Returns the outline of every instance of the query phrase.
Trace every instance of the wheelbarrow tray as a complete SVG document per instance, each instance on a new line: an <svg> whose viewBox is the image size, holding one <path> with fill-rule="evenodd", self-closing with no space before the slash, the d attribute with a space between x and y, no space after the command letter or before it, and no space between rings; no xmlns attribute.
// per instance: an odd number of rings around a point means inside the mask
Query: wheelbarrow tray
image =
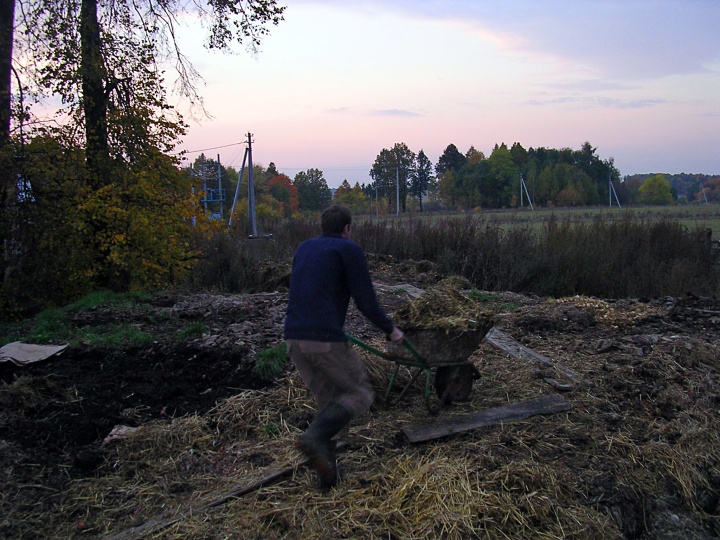
<svg viewBox="0 0 720 540"><path fill-rule="evenodd" d="M434 328L406 328L404 332L408 342L412 344L417 354L404 344L390 342L387 346L387 353L395 361L404 365L423 367L433 367L454 365L466 363L470 357L493 326L494 322L490 321L471 330L465 330Z"/></svg>

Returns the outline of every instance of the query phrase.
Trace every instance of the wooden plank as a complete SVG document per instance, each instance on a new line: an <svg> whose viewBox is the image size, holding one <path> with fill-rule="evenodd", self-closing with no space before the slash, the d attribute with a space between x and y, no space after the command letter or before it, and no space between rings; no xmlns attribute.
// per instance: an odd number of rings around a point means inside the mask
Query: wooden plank
<svg viewBox="0 0 720 540"><path fill-rule="evenodd" d="M551 359L524 346L516 341L511 336L493 327L488 333L485 339L490 343L516 358L524 360L532 360L540 362L556 369L575 383L589 387L589 383L584 380L580 375L570 369L558 366Z"/></svg>
<svg viewBox="0 0 720 540"><path fill-rule="evenodd" d="M113 535L106 537L106 540L135 540L163 530L195 513L202 512L225 503L230 500L241 496L257 489L291 473L295 469L295 465L273 470L257 479L246 480L221 496L205 504L193 507L189 511L179 512L175 515L170 517L157 516L142 524L125 530ZM304 464L308 460L303 460Z"/></svg>
<svg viewBox="0 0 720 540"><path fill-rule="evenodd" d="M420 442L448 436L480 427L505 423L522 420L535 415L558 413L570 410L571 406L563 397L556 394L551 394L534 399L465 415L454 416L432 424L418 424L405 427L402 431L410 442Z"/></svg>
<svg viewBox="0 0 720 540"><path fill-rule="evenodd" d="M253 477L247 478L228 491L204 504L195 506L184 512L178 512L174 515L169 517L164 513L140 525L127 529L115 534L105 537L106 540L133 540L142 538L165 529L178 522L196 513L205 511L256 490L290 474L299 466L308 464L308 458L303 457L292 465L271 469L263 473L260 477ZM342 442L338 444L338 450L344 448L347 443Z"/></svg>

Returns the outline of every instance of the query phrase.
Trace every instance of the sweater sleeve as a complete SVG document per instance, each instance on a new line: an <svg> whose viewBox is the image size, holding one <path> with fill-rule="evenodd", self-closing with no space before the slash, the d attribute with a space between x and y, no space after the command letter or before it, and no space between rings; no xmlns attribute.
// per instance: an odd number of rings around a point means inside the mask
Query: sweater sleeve
<svg viewBox="0 0 720 540"><path fill-rule="evenodd" d="M348 286L352 297L358 309L371 322L386 334L390 334L394 327L392 320L380 306L371 279L364 251L361 246L350 241L353 248L346 250L345 267Z"/></svg>

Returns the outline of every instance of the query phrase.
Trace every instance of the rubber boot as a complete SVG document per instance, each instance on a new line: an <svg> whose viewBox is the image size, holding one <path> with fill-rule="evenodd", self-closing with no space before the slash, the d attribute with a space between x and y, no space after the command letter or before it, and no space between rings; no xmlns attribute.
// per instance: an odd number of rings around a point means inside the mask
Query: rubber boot
<svg viewBox="0 0 720 540"><path fill-rule="evenodd" d="M320 411L316 415L308 429L297 438L296 446L308 459L311 466L316 470L318 477L318 488L323 489L328 489L338 483L338 471L336 457L336 442L331 439L351 421L351 413L341 405L331 401Z"/></svg>

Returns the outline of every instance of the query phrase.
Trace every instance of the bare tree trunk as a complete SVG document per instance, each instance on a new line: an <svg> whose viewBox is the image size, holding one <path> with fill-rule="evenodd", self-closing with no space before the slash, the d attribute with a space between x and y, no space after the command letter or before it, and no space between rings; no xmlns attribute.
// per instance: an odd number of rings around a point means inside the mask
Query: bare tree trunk
<svg viewBox="0 0 720 540"><path fill-rule="evenodd" d="M13 43L13 30L14 20L15 0L0 0L0 147L9 141L10 133L11 111L11 81L12 65Z"/></svg>
<svg viewBox="0 0 720 540"><path fill-rule="evenodd" d="M81 63L82 95L85 120L86 142L86 158L90 176L89 180L92 186L97 188L108 182L109 164L109 155L107 117L108 99L104 84L106 76L101 47L100 27L98 19L97 0L82 0L80 16Z"/></svg>
<svg viewBox="0 0 720 540"><path fill-rule="evenodd" d="M15 176L13 164L13 151L10 142L11 110L11 86L15 0L0 0L0 213L1 217L0 222L0 285L4 282L8 257L6 252L8 248L12 213L8 211L8 206L15 196Z"/></svg>

